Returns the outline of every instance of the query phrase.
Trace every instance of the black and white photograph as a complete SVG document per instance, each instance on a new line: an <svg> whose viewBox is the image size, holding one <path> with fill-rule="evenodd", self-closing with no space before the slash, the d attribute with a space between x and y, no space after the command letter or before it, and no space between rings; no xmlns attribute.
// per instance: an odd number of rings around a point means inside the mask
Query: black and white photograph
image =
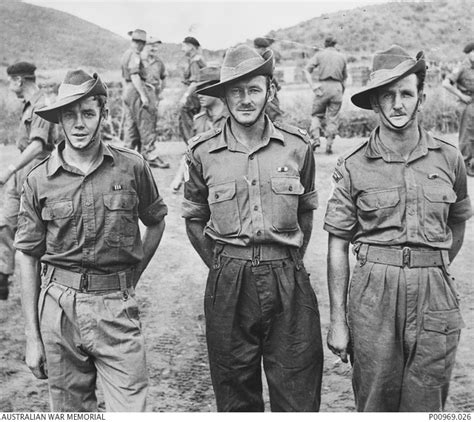
<svg viewBox="0 0 474 422"><path fill-rule="evenodd" d="M426 420L471 420L474 404L474 235L472 199L474 192L474 3L470 0L196 1L164 0L0 0L0 420L28 420L55 412L57 420L106 420L127 412L152 412L170 415L227 412L318 412L358 419L360 412L401 413Z"/></svg>

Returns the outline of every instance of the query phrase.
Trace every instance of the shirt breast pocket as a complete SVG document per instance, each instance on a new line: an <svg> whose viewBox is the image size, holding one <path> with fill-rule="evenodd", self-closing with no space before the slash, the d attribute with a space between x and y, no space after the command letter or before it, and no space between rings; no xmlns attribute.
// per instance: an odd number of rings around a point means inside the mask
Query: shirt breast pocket
<svg viewBox="0 0 474 422"><path fill-rule="evenodd" d="M448 238L447 223L450 205L455 202L457 198L455 192L448 186L423 186L424 202L424 219L423 223L424 227L424 232L427 240L434 241L444 241Z"/></svg>
<svg viewBox="0 0 474 422"><path fill-rule="evenodd" d="M57 253L69 250L78 245L77 236L77 229L74 215L73 200L58 200L56 201L47 202L41 212L41 216L46 225L46 250Z"/></svg>
<svg viewBox="0 0 474 422"><path fill-rule="evenodd" d="M304 194L304 188L300 182L299 177L296 176L292 177L271 177L272 201L272 225L274 230L278 232L290 232L298 229L298 209L299 195Z"/></svg>
<svg viewBox="0 0 474 422"><path fill-rule="evenodd" d="M103 198L105 209L105 225L104 230L105 242L111 247L119 248L120 247L130 247L134 245L136 237L138 233L138 199L136 193L132 192L119 192L121 193L104 194Z"/></svg>
<svg viewBox="0 0 474 422"><path fill-rule="evenodd" d="M377 229L399 228L401 225L401 218L399 206L400 198L398 188L392 188L383 190L363 193L357 198L357 203L359 222L363 231L369 231Z"/></svg>
<svg viewBox="0 0 474 422"><path fill-rule="evenodd" d="M236 182L232 181L215 185L209 186L209 192L208 201L211 213L211 222L214 229L221 235L234 235L239 233L241 229L240 216L236 192Z"/></svg>

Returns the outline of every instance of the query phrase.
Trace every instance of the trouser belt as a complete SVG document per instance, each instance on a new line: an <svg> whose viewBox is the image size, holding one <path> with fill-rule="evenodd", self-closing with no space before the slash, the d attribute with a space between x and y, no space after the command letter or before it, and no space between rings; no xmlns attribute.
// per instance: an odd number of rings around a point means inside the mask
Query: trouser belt
<svg viewBox="0 0 474 422"><path fill-rule="evenodd" d="M47 282L54 282L73 289L83 292L114 291L126 290L133 286L134 276L134 271L131 269L116 273L104 275L92 274L85 272L74 272L50 265L47 265L45 273Z"/></svg>
<svg viewBox="0 0 474 422"><path fill-rule="evenodd" d="M257 266L262 262L283 259L292 257L297 261L297 248L274 244L261 244L245 246L239 246L228 244L216 243L214 254L216 259L220 255L239 259L251 261L253 266Z"/></svg>
<svg viewBox="0 0 474 422"><path fill-rule="evenodd" d="M362 266L366 261L401 267L417 268L418 267L431 267L442 266L447 267L449 264L449 256L447 250L415 249L408 247L395 248L362 244L358 251L358 259Z"/></svg>

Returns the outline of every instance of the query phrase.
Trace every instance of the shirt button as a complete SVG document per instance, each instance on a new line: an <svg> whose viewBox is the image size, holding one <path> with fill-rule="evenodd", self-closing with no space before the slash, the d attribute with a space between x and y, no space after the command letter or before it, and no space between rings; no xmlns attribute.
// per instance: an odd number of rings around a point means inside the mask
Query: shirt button
<svg viewBox="0 0 474 422"><path fill-rule="evenodd" d="M256 204L254 207L255 212L256 211L258 210L258 206Z"/></svg>
<svg viewBox="0 0 474 422"><path fill-rule="evenodd" d="M415 213L416 212L412 209L411 208L408 212L409 215L414 215Z"/></svg>
<svg viewBox="0 0 474 422"><path fill-rule="evenodd" d="M260 236L262 234L261 230L258 230L256 234L258 235L256 236Z"/></svg>
<svg viewBox="0 0 474 422"><path fill-rule="evenodd" d="M255 159L254 158L254 155L250 155L249 158L251 160Z"/></svg>
<svg viewBox="0 0 474 422"><path fill-rule="evenodd" d="M256 180L252 180L251 184L254 186L256 185L257 181Z"/></svg>
<svg viewBox="0 0 474 422"><path fill-rule="evenodd" d="M289 186L289 191L292 191L293 190L292 186Z"/></svg>
<svg viewBox="0 0 474 422"><path fill-rule="evenodd" d="M92 203L90 202L86 202L86 206L88 206L88 207L92 205Z"/></svg>
<svg viewBox="0 0 474 422"><path fill-rule="evenodd" d="M217 192L215 195L215 199L218 199L219 198L219 194Z"/></svg>

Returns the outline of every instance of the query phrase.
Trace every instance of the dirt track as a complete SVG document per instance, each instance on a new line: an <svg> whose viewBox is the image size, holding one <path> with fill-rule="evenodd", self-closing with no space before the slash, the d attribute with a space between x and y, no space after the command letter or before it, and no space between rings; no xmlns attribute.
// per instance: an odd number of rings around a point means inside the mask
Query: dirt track
<svg viewBox="0 0 474 422"><path fill-rule="evenodd" d="M204 327L203 304L206 270L186 238L183 221L180 215L181 195L172 194L168 188L179 160L183 145L172 143L162 144L163 153L173 166L171 170L153 170L162 194L169 207L169 214L166 219L167 226L161 246L139 284L137 296L141 306L142 321L147 344L150 382L149 411L163 411L215 411L215 407L208 369ZM18 282L14 279L10 299L6 302L0 302L0 411L48 411L48 396L46 383L35 379L24 364L24 345L23 322L21 314ZM474 299L472 279L474 268L472 261L472 251L474 247L474 218L468 222L464 246L452 267L462 299L463 316L467 326L463 333L453 376L447 411L474 411L474 364L471 357L474 346ZM330 188L330 176L338 155L360 141L343 139L336 142L335 155L327 156L319 152L316 156L317 168L317 185L320 197L320 207L315 214L314 229L305 262L318 298L324 339L327 332L329 307L326 283L326 249L327 235L322 229L322 220ZM336 363L336 357L325 348L325 366L321 412L354 411L349 365ZM0 147L0 165L15 153L13 147ZM474 198L474 181L469 179L470 197Z"/></svg>

